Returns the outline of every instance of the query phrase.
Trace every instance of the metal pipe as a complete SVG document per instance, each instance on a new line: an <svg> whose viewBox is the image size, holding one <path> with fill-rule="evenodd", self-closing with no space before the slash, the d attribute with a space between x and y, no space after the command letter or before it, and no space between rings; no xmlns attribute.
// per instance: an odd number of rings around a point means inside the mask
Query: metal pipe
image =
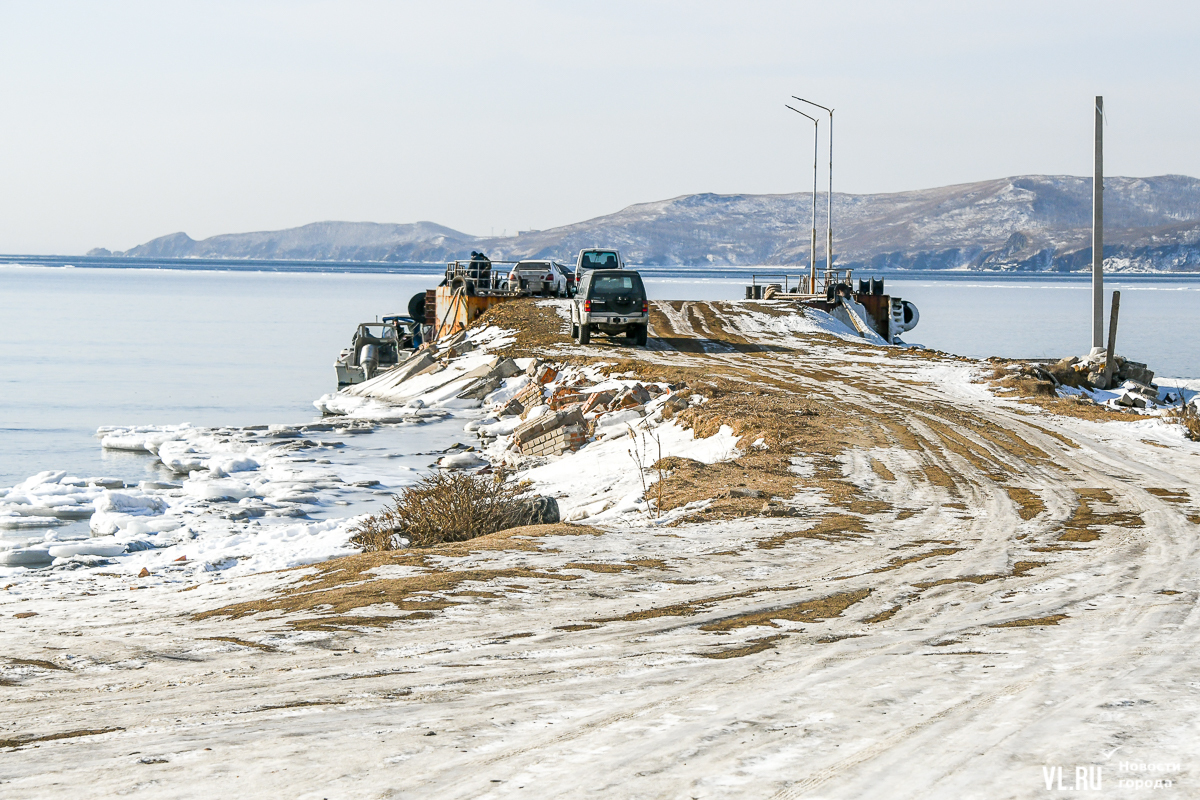
<svg viewBox="0 0 1200 800"><path fill-rule="evenodd" d="M816 207L818 168L819 120L786 104L785 107L805 117L814 123L814 162L813 173L814 177L812 199L812 221L810 247L810 293L815 293L816 267Z"/></svg>
<svg viewBox="0 0 1200 800"><path fill-rule="evenodd" d="M832 222L832 197L833 191L832 170L833 162L832 153L833 131L833 119L834 109L794 96L793 98L826 111L829 116L829 165L828 174L829 186L827 199L828 203L827 234L827 258L826 269L833 269L833 245Z"/></svg>

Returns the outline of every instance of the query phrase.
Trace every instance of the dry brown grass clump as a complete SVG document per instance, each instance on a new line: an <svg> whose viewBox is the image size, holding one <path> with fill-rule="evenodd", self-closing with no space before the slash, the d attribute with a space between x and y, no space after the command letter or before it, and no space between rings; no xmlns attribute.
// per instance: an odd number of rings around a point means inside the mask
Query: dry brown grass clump
<svg viewBox="0 0 1200 800"><path fill-rule="evenodd" d="M1188 403L1172 409L1168 413L1169 420L1179 424L1184 428L1186 437L1194 441L1200 441L1200 412L1194 404Z"/></svg>
<svg viewBox="0 0 1200 800"><path fill-rule="evenodd" d="M1093 385L1087 380L1087 370L1078 371L1074 369L1074 365L1068 365L1063 360L1054 364L1046 366L1045 371L1051 375L1059 384L1078 388L1093 389Z"/></svg>
<svg viewBox="0 0 1200 800"><path fill-rule="evenodd" d="M432 474L398 494L391 505L364 520L354 528L350 542L368 552L395 550L404 546L404 539L413 547L426 547L447 542L460 542L519 525L523 508L519 498L525 487L503 481L502 475L477 475L468 473L451 472Z"/></svg>

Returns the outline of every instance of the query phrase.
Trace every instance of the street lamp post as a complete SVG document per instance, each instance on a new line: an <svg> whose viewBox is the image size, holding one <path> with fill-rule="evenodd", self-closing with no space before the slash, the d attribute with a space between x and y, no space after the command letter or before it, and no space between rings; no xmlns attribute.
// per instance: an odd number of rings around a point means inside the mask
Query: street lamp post
<svg viewBox="0 0 1200 800"><path fill-rule="evenodd" d="M828 203L827 242L827 260L826 269L831 270L833 266L832 206L832 163L833 119L834 109L794 96L793 98L810 105L827 111L829 118L829 178Z"/></svg>
<svg viewBox="0 0 1200 800"><path fill-rule="evenodd" d="M812 294L816 292L816 263L815 259L816 247L816 207L817 185L819 121L815 118L786 104L785 107L805 117L814 123L814 177L812 201L812 220L810 250L810 270L809 293Z"/></svg>

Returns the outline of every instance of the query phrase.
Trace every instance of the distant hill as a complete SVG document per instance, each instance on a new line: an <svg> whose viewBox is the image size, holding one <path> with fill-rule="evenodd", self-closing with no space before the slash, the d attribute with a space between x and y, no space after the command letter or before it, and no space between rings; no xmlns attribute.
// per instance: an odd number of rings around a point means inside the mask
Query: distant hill
<svg viewBox="0 0 1200 800"><path fill-rule="evenodd" d="M160 237L116 255L164 258L218 258L351 261L377 260L438 261L448 252L457 253L475 241L475 237L429 222L406 224L383 224L364 222L318 222L287 230L220 235L197 241L182 232ZM88 254L106 255L110 253L97 249ZM403 253L406 257L387 259L394 253Z"/></svg>
<svg viewBox="0 0 1200 800"><path fill-rule="evenodd" d="M150 257L257 258L340 261L361 260L398 262L437 261L468 256L472 249L485 251L494 259L545 258L572 260L579 249L595 245L619 247L631 263L651 265L773 265L808 263L811 193L780 195L690 195L631 206L613 214L549 230L525 232L515 237L476 237L428 222L401 224L321 222L281 231L221 235L197 241L180 232L162 237L115 255ZM834 194L835 262L838 266L913 269L975 269L1017 271L1072 271L1090 265L1091 179L1066 176L1023 176L916 191L873 195ZM1144 178L1113 177L1105 179L1106 261L1115 270L1200 271L1200 180L1184 175ZM818 195L818 257L823 258L825 195Z"/></svg>

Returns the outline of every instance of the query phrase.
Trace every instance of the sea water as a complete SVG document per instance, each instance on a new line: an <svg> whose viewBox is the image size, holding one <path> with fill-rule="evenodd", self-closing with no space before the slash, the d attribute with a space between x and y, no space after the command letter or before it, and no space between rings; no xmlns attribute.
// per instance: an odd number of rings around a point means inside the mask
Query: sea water
<svg viewBox="0 0 1200 800"><path fill-rule="evenodd" d="M84 267L0 265L0 486L10 486L41 470L64 470L82 477L106 476L131 481L149 478L153 462L149 456L101 450L93 432L101 425L234 425L302 423L317 416L311 401L336 387L333 361L359 323L406 312L409 297L437 284L437 265L350 265L237 262L193 266L188 262L162 262L163 268ZM1090 345L1090 285L1084 277L885 274L887 292L915 302L922 315L918 326L905 339L967 356L1054 357L1085 353ZM1131 359L1147 362L1161 377L1200 378L1200 348L1195 339L1200 298L1200 279L1176 276L1111 276L1105 289L1122 291L1117 350ZM751 274L771 268L653 268L643 269L648 291L654 299L731 300L742 298ZM462 429L447 423L387 444L417 452L449 445Z"/></svg>
<svg viewBox="0 0 1200 800"><path fill-rule="evenodd" d="M150 457L101 449L93 433L101 425L168 425L186 423L202 426L302 423L319 416L311 401L337 388L333 362L341 349L348 346L358 324L388 314L405 314L409 298L429 285L429 277L409 274L305 273L138 269L88 269L0 266L0 486L9 486L41 470L64 470L82 477L106 476L131 481L147 479Z"/></svg>

